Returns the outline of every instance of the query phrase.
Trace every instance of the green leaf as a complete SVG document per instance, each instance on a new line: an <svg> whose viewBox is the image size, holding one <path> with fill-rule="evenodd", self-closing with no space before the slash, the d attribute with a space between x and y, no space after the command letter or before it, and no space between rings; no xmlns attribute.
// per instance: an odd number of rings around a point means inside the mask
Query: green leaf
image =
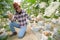
<svg viewBox="0 0 60 40"><path fill-rule="evenodd" d="M0 14L7 12L6 11L11 9L12 11L12 6L13 0L0 0L0 11L1 13ZM8 7L7 8L7 6L8 6ZM9 9L9 7L10 7L10 8ZM1 12L2 11L4 12Z"/></svg>
<svg viewBox="0 0 60 40"><path fill-rule="evenodd" d="M44 18L48 18L49 19L51 17L44 16Z"/></svg>
<svg viewBox="0 0 60 40"><path fill-rule="evenodd" d="M39 4L37 4L35 8L38 9L39 9Z"/></svg>
<svg viewBox="0 0 60 40"><path fill-rule="evenodd" d="M52 38L50 37L48 37L48 40L52 40Z"/></svg>
<svg viewBox="0 0 60 40"><path fill-rule="evenodd" d="M27 0L28 2L35 3L36 0Z"/></svg>

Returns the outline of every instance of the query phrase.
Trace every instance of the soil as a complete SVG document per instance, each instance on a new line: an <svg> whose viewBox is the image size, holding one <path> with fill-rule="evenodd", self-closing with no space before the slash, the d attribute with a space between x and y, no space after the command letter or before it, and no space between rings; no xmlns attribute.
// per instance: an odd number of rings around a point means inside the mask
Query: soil
<svg viewBox="0 0 60 40"><path fill-rule="evenodd" d="M26 34L23 38L19 39L17 36L17 35L12 37L8 37L8 39L6 40L38 40L36 36L31 30L29 27L26 32ZM19 31L20 30L16 28L17 34ZM11 32L8 32L8 34L11 34Z"/></svg>

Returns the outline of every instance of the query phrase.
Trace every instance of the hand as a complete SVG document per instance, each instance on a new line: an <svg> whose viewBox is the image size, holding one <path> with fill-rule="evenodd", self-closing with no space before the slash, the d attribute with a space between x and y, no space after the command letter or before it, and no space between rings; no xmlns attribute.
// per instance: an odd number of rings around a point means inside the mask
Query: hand
<svg viewBox="0 0 60 40"><path fill-rule="evenodd" d="M8 17L10 21L13 17L13 14L12 13L8 13Z"/></svg>

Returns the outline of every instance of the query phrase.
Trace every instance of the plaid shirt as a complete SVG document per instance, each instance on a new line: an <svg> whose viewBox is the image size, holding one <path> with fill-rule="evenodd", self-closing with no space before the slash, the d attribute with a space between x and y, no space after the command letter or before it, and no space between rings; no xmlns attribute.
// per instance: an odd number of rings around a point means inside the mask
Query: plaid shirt
<svg viewBox="0 0 60 40"><path fill-rule="evenodd" d="M21 27L22 26L27 25L27 19L26 21L27 17L30 21L30 17L29 17L27 13L26 15L26 13L23 9L20 15L17 11L13 18L13 20L17 20Z"/></svg>

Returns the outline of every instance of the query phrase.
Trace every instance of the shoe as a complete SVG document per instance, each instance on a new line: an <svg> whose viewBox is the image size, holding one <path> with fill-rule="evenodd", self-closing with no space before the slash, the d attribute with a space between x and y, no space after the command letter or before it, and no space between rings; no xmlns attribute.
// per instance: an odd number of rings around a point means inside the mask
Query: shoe
<svg viewBox="0 0 60 40"><path fill-rule="evenodd" d="M10 36L11 37L17 35L17 32L13 32Z"/></svg>

